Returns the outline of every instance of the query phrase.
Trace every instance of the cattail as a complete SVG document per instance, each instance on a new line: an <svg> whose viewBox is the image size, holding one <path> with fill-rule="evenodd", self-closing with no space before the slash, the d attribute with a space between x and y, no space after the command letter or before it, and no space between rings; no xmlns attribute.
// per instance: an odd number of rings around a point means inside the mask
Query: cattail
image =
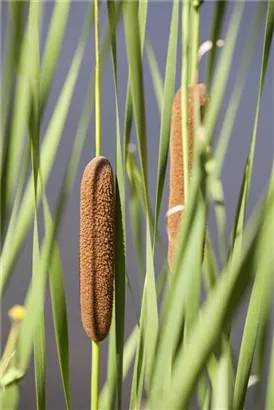
<svg viewBox="0 0 274 410"><path fill-rule="evenodd" d="M113 284L114 270L115 212L114 185L113 173L110 162L105 158L101 156L95 158L87 165L83 174L81 185L80 216L80 295L81 315L83 326L87 334L92 340L97 342L103 340L107 335L111 324L113 299Z"/></svg>
<svg viewBox="0 0 274 410"><path fill-rule="evenodd" d="M169 241L168 258L169 266L171 267L175 257L176 245L176 237L179 231L181 218L183 216L185 199L184 196L184 173L183 164L182 141L181 107L181 90L179 89L175 96L173 103L171 123L170 146L170 192L168 218L168 229ZM197 93L201 114L207 102L207 94L205 84L196 84L188 87L188 156L189 176L191 174L193 158L194 138L194 103L195 93Z"/></svg>

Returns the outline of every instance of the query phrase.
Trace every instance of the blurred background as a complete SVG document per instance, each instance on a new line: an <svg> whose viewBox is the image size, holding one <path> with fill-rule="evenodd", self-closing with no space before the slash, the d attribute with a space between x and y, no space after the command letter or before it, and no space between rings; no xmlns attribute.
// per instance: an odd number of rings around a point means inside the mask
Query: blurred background
<svg viewBox="0 0 274 410"><path fill-rule="evenodd" d="M65 278L70 344L71 409L84 410L89 409L90 379L90 363L91 345L81 325L79 302L79 262L78 250L79 236L79 190L82 173L86 165L95 154L94 133L94 115L92 115L85 145L83 149L75 183L64 214L58 242L60 248ZM264 26L262 27L258 43L249 69L245 88L226 156L222 173L226 210L228 235L231 229L232 219L235 212L242 176L252 131L259 83ZM269 66L266 76L260 113L254 166L248 206L248 216L254 207L267 182L273 162L274 128L273 118L274 106L273 101L274 91L274 55L272 46ZM95 63L93 32L88 42L60 147L52 171L47 188L47 194L50 206L53 211L72 146L85 97L89 79ZM73 2L55 76L42 127L42 136L54 107L66 75L83 26L84 19L90 4L86 2ZM27 289L31 276L32 254L32 233L30 233L20 256L1 307L2 333L2 350L6 341L10 324L6 311L15 304L23 304ZM144 72L148 146L150 199L153 205L155 200L160 121L146 54L144 53ZM47 408L53 410L65 409L65 405L56 349L49 296L47 292L45 311L46 325L47 387ZM164 76L172 3L164 1L149 2L147 24L147 34L152 44L162 76ZM108 157L114 166L115 152L115 108L111 60L110 55L101 81L102 93L101 109L102 133L102 155ZM140 307L140 291L137 272L137 260L131 237L130 223L127 227L128 242L127 267L132 286L134 299L127 291L126 320L126 337L136 323ZM229 97L232 91L257 2L248 2L245 8L227 88L220 115L220 125L224 115ZM121 20L117 35L118 76L121 131L123 128L123 119L128 73L123 25ZM27 374L21 384L20 410L35 409L34 371L32 363ZM210 39L214 2L210 1L203 4L201 15L200 43ZM165 214L168 202L168 174L167 176L159 223L160 232L163 238L165 249L167 249L167 237L165 227ZM8 24L8 4L3 2L1 14L1 72L3 64L5 31ZM41 48L42 52L53 7L54 2L45 2L43 30L41 36ZM102 345L100 381L102 386L106 378L107 354L107 339ZM233 330L234 348L238 353L242 332L241 310L236 325ZM215 249L218 249L214 213L210 211L208 228L211 233ZM107 22L107 4L103 2L100 9L100 22L102 35ZM124 401L123 408L128 408L131 382L130 372L124 387ZM181 63L181 47L179 43L177 63L176 90L180 87ZM155 262L156 274L160 272L166 256L158 251ZM199 81L205 81L206 55L201 61L199 73ZM225 17L228 22L232 7L230 3ZM218 141L218 126L213 140ZM135 131L133 128L132 143L136 141ZM252 404L252 388L248 399ZM245 303L241 309L246 309Z"/></svg>

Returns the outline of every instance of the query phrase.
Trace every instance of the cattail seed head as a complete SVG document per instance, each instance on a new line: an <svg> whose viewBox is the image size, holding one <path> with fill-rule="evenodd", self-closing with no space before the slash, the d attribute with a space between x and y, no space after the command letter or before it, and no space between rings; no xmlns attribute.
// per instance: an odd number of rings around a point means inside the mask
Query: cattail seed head
<svg viewBox="0 0 274 410"><path fill-rule="evenodd" d="M113 174L110 162L105 158L101 156L93 159L86 167L82 176L80 206L80 299L81 315L83 326L88 336L93 340L98 342L104 339L107 335L111 324L113 299L113 286L115 255L114 251L115 229L115 206L114 183Z"/></svg>
<svg viewBox="0 0 274 410"><path fill-rule="evenodd" d="M184 197L184 172L183 163L182 140L181 102L181 89L179 89L174 98L172 110L170 144L170 193L169 200L168 223L169 246L168 253L168 258L169 266L172 266L175 257L176 245L176 237L180 228L180 222L183 215L185 198ZM188 159L189 175L191 175L193 159L194 137L194 103L195 93L197 93L200 108L202 115L207 101L207 93L205 85L201 83L188 86L188 105L187 109L188 113ZM174 208L177 212L171 212Z"/></svg>

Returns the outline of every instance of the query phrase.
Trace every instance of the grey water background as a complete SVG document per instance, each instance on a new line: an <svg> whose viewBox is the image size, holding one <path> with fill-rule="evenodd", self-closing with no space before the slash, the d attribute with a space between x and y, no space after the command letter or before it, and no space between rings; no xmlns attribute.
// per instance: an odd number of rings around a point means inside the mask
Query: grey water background
<svg viewBox="0 0 274 410"><path fill-rule="evenodd" d="M87 410L89 406L90 382L90 342L81 325L79 305L78 265L79 197L79 190L81 175L85 166L94 155L94 115L92 115L87 138L83 149L75 183L64 214L58 241L61 253L65 279L69 327L71 394L72 410ZM262 25L258 43L249 69L244 92L238 112L223 168L222 177L227 215L227 227L230 232L235 211L246 157L252 132L258 90L264 29ZM254 207L268 180L273 160L273 137L274 133L273 120L273 45L266 75L260 114L254 166L248 208L248 216ZM58 151L47 188L47 193L50 205L53 210L75 135L94 61L93 32L88 42L64 131L62 141ZM42 127L43 134L60 92L81 32L86 12L89 6L88 2L73 2L62 48L60 54L51 94ZM20 256L2 304L2 347L5 343L9 330L8 309L15 304L23 304L31 275L32 253L32 236L30 232ZM156 180L160 121L146 56L144 56L144 74L147 124L150 194L153 205L156 192ZM50 304L49 292L47 292L45 310L46 332L47 400L47 409L60 410L65 408L55 343L54 332ZM147 32L153 46L162 76L164 76L172 2L150 2L148 9ZM108 157L114 166L115 150L115 110L111 58L109 57L105 72L102 77L102 154ZM258 3L251 2L246 4L234 55L225 97L221 109L220 120L221 124L233 88L254 13ZM130 226L128 222L127 267L134 294L134 302L127 291L126 320L126 336L130 335L140 308L140 291L137 274L137 263L131 236ZM121 23L117 34L120 122L122 131L128 72L123 25ZM33 363L21 384L20 410L36 409L35 397ZM201 43L209 38L215 2L205 2L202 8L201 19ZM244 303L240 311L233 331L234 351L238 353L243 327L243 319L248 303ZM165 229L165 216L168 200L168 176L167 176L160 216L159 227L167 249L167 237ZM53 2L46 2L44 12L44 22L41 43L43 49L53 6ZM107 340L102 343L100 384L103 385L106 377L107 359ZM209 213L209 227L216 249L217 242L214 212ZM131 372L125 383L123 409L128 408L131 380ZM7 3L2 3L1 30L3 36L8 23L7 12ZM102 3L100 14L102 32L107 20L106 3ZM157 253L155 263L157 275L161 268L165 255ZM200 64L200 80L205 81L206 56ZM180 83L180 43L177 63L176 90ZM226 18L225 30L233 7L230 2ZM247 408L252 408L252 390L248 399ZM220 128L218 126L213 140L216 142ZM132 141L136 143L136 137L133 131Z"/></svg>

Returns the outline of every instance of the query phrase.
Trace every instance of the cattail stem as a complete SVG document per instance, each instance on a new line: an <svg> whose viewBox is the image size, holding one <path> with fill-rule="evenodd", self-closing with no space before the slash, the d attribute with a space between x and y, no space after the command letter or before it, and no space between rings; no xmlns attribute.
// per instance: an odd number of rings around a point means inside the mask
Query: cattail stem
<svg viewBox="0 0 274 410"><path fill-rule="evenodd" d="M101 142L100 101L100 66L99 31L99 0L94 0L94 6L95 48L95 57L96 61L95 76L95 135L96 157L99 157L101 154ZM92 360L91 367L92 371L91 380L91 410L98 410L99 383L99 374L100 352L100 347L99 342L92 341Z"/></svg>
<svg viewBox="0 0 274 410"><path fill-rule="evenodd" d="M182 61L181 84L181 113L182 121L181 125L182 129L182 142L183 160L184 182L184 198L181 198L181 202L182 202L186 205L188 197L188 180L189 182L188 173L189 175L188 168L188 127L187 123L188 119L187 102L188 97L187 96L188 72L188 66L189 46L188 48L189 38L188 31L189 25L189 2L184 1L182 5Z"/></svg>
<svg viewBox="0 0 274 410"><path fill-rule="evenodd" d="M198 82L198 51L199 47L200 27L200 11L201 1L197 0L193 0L191 4L191 10L190 14L191 18L191 30L192 34L191 53L191 58L190 65L191 63L190 76L190 80L191 84L194 84Z"/></svg>
<svg viewBox="0 0 274 410"><path fill-rule="evenodd" d="M101 156L101 129L100 116L101 118L100 111L100 62L99 39L99 0L94 0L94 9L95 31L95 56L96 60L95 77L95 130L96 155L97 156Z"/></svg>
<svg viewBox="0 0 274 410"><path fill-rule="evenodd" d="M90 409L93 410L98 410L98 406L99 386L99 373L100 353L100 346L99 342L93 341L92 342L92 367L91 388L91 405Z"/></svg>

